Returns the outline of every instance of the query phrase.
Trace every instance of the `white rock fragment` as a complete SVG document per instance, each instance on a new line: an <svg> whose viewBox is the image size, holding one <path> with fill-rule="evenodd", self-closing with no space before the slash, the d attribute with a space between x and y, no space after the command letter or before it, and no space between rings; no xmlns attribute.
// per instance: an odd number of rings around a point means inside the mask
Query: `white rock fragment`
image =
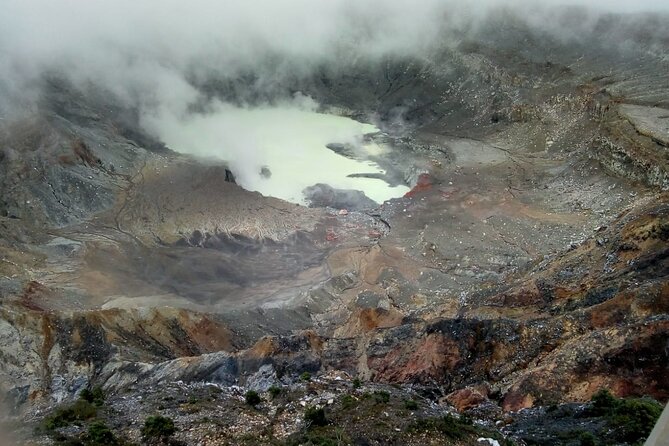
<svg viewBox="0 0 669 446"><path fill-rule="evenodd" d="M491 438L487 438L481 437L482 438L478 438L477 441L479 443L484 443L490 446L500 446L500 443L496 440Z"/></svg>

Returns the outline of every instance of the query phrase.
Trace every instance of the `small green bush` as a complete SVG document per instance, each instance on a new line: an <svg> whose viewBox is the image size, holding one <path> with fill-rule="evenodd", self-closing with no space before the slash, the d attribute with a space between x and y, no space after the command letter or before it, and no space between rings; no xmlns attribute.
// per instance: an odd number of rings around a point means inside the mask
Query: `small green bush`
<svg viewBox="0 0 669 446"><path fill-rule="evenodd" d="M465 414L461 414L459 418L460 423L471 426L474 424L473 420L469 415Z"/></svg>
<svg viewBox="0 0 669 446"><path fill-rule="evenodd" d="M253 390L250 390L246 392L245 396L245 400L248 405L252 406L256 406L262 402L261 398L257 392Z"/></svg>
<svg viewBox="0 0 669 446"><path fill-rule="evenodd" d="M255 390L250 390L244 394L244 399L249 406L256 406L262 402L262 399Z"/></svg>
<svg viewBox="0 0 669 446"><path fill-rule="evenodd" d="M86 388L82 390L79 395L79 398L88 402L93 402L93 398L92 391L87 388Z"/></svg>
<svg viewBox="0 0 669 446"><path fill-rule="evenodd" d="M51 438L54 442L55 445L60 446L86 446L80 438L76 437L70 437L56 432L51 434Z"/></svg>
<svg viewBox="0 0 669 446"><path fill-rule="evenodd" d="M352 382L353 388L356 389L360 388L362 384L360 379L356 377Z"/></svg>
<svg viewBox="0 0 669 446"><path fill-rule="evenodd" d="M324 426L328 424L328 421L325 412L323 408L311 407L306 407L304 415L304 420L311 426Z"/></svg>
<svg viewBox="0 0 669 446"><path fill-rule="evenodd" d="M95 386L92 390L92 395L93 399L92 403L99 406L103 406L106 396L101 386Z"/></svg>
<svg viewBox="0 0 669 446"><path fill-rule="evenodd" d="M282 390L281 388L275 385L272 385L268 390L268 392L273 399L277 397L281 394Z"/></svg>
<svg viewBox="0 0 669 446"><path fill-rule="evenodd" d="M610 414L614 410L617 405L618 401L607 389L601 389L594 394L591 399L592 404L591 411L592 415L601 416Z"/></svg>
<svg viewBox="0 0 669 446"><path fill-rule="evenodd" d="M146 419L141 431L142 436L146 439L157 439L166 440L176 432L176 428L172 419L158 415L156 416L151 416Z"/></svg>
<svg viewBox="0 0 669 446"><path fill-rule="evenodd" d="M404 407L408 410L417 410L419 407L418 402L414 400L405 400L404 405Z"/></svg>
<svg viewBox="0 0 669 446"><path fill-rule="evenodd" d="M385 404L389 402L390 398L390 393L386 391L375 391L373 395L376 402Z"/></svg>
<svg viewBox="0 0 669 446"><path fill-rule="evenodd" d="M282 446L337 446L353 444L351 440L342 429L335 429L319 427L303 432L297 433L287 439L286 443L281 443Z"/></svg>
<svg viewBox="0 0 669 446"><path fill-rule="evenodd" d="M662 411L662 406L654 400L640 398L642 399L624 399L619 402L612 415L608 417L610 423L615 429L620 439L632 443L645 440L652 430Z"/></svg>
<svg viewBox="0 0 669 446"><path fill-rule="evenodd" d="M591 400L592 404L590 411L592 415L605 417L609 426L613 429L612 434L616 439L631 443L645 440L652 430L663 409L661 404L649 398L632 398L622 399L614 397L608 390L602 389L593 395Z"/></svg>
<svg viewBox="0 0 669 446"><path fill-rule="evenodd" d="M311 376L312 377L310 373L305 371L300 376L300 380L301 380L306 382L311 380Z"/></svg>
<svg viewBox="0 0 669 446"><path fill-rule="evenodd" d="M580 436L579 438L580 446L596 446L596 438L592 433L588 432L583 432Z"/></svg>
<svg viewBox="0 0 669 446"><path fill-rule="evenodd" d="M358 402L353 396L349 395L344 395L341 400L342 402L342 407L345 409L351 409L357 406L357 402Z"/></svg>
<svg viewBox="0 0 669 446"><path fill-rule="evenodd" d="M101 421L95 421L89 425L88 429L87 438L87 444L91 445L110 446L117 445L118 441L112 431Z"/></svg>
<svg viewBox="0 0 669 446"><path fill-rule="evenodd" d="M435 430L439 432L444 436L450 439L456 440L463 439L468 434L477 433L476 429L474 426L464 423L460 420L450 415L439 418L429 418L418 420L411 424L408 429L410 431L419 432L429 430Z"/></svg>
<svg viewBox="0 0 669 446"><path fill-rule="evenodd" d="M96 407L87 401L81 399L68 406L59 408L44 420L44 429L51 430L62 427L65 427L73 423L79 423L93 418L97 415L97 411Z"/></svg>
<svg viewBox="0 0 669 446"><path fill-rule="evenodd" d="M307 434L305 438L308 445L319 446L340 446L341 442L336 438L324 435L309 435Z"/></svg>

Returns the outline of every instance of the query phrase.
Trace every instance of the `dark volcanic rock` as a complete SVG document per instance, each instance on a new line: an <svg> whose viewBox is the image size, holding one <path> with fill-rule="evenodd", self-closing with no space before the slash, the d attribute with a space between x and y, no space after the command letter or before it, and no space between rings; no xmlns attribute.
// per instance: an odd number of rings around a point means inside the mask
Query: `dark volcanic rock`
<svg viewBox="0 0 669 446"><path fill-rule="evenodd" d="M347 158L356 159L356 151L355 147L351 144L345 143L330 143L325 145L326 147L336 153Z"/></svg>
<svg viewBox="0 0 669 446"><path fill-rule="evenodd" d="M326 184L319 183L305 188L303 192L307 201L311 207L331 207L339 209L346 209L351 211L372 209L378 206L378 204L366 196L363 191L353 190L336 189Z"/></svg>

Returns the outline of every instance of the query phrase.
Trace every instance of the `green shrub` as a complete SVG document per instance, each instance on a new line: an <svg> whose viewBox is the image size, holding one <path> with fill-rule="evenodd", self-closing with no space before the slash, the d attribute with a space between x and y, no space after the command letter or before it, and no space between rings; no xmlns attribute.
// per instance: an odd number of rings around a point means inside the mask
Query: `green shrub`
<svg viewBox="0 0 669 446"><path fill-rule="evenodd" d="M613 430L612 435L619 440L631 443L645 440L652 430L663 409L662 405L649 398L635 398L621 399L614 397L607 389L602 389L593 395L591 400L592 404L590 411L592 415L601 416L605 418L608 424Z"/></svg>
<svg viewBox="0 0 669 446"><path fill-rule="evenodd" d="M307 445L320 446L340 446L341 443L336 437L319 434L315 435L311 435L307 434L305 438Z"/></svg>
<svg viewBox="0 0 669 446"><path fill-rule="evenodd" d="M376 402L378 403L382 403L384 404L389 402L390 398L390 393L386 391L375 391L373 395Z"/></svg>
<svg viewBox="0 0 669 446"><path fill-rule="evenodd" d="M112 431L101 421L95 421L89 425L88 429L87 438L87 444L105 446L109 445L110 446L117 445L118 441Z"/></svg>
<svg viewBox="0 0 669 446"><path fill-rule="evenodd" d="M584 432L579 436L580 446L596 446L596 438L592 433L588 432Z"/></svg>
<svg viewBox="0 0 669 446"><path fill-rule="evenodd" d="M91 403L93 402L93 395L91 390L87 388L85 388L80 392L79 397L81 399Z"/></svg>
<svg viewBox="0 0 669 446"><path fill-rule="evenodd" d="M311 426L324 426L328 424L328 421L325 412L323 408L311 407L306 407L304 415L304 420Z"/></svg>
<svg viewBox="0 0 669 446"><path fill-rule="evenodd" d="M353 396L349 395L344 395L341 400L342 402L342 407L345 409L350 409L356 407L357 403L357 401Z"/></svg>
<svg viewBox="0 0 669 446"><path fill-rule="evenodd" d="M404 407L408 410L417 410L419 407L418 402L414 400L405 400L404 405Z"/></svg>
<svg viewBox="0 0 669 446"><path fill-rule="evenodd" d="M56 446L85 446L84 442L80 438L67 436L57 432L53 432L50 436Z"/></svg>
<svg viewBox="0 0 669 446"><path fill-rule="evenodd" d="M85 389L80 393L79 398L98 407L100 407L104 405L105 398L105 394L100 386L96 386L91 389Z"/></svg>
<svg viewBox="0 0 669 446"><path fill-rule="evenodd" d="M471 426L474 424L473 421L473 420L469 415L465 414L461 414L459 418L460 423Z"/></svg>
<svg viewBox="0 0 669 446"><path fill-rule="evenodd" d="M283 390L279 387L275 385L272 385L268 390L268 391L270 395L273 399L280 395L282 391Z"/></svg>
<svg viewBox="0 0 669 446"><path fill-rule="evenodd" d="M625 441L632 443L645 440L652 430L662 411L662 406L654 400L648 399L625 399L620 400L612 415L608 416L609 423L613 426L619 438Z"/></svg>
<svg viewBox="0 0 669 446"><path fill-rule="evenodd" d="M300 380L301 380L306 382L311 380L311 376L312 377L310 373L305 371L300 376Z"/></svg>
<svg viewBox="0 0 669 446"><path fill-rule="evenodd" d="M85 400L90 403L94 404L96 406L100 407L104 404L105 396L104 392L100 386L96 386L91 389L93 390L85 389L80 393L80 398Z"/></svg>
<svg viewBox="0 0 669 446"><path fill-rule="evenodd" d="M79 423L93 418L97 415L97 411L96 407L87 401L81 399L68 406L59 408L44 420L43 426L48 430L52 430L58 428L67 426L73 423Z"/></svg>
<svg viewBox="0 0 669 446"><path fill-rule="evenodd" d="M468 434L477 433L476 429L474 426L464 423L460 420L450 415L439 418L429 418L418 420L411 424L407 430L417 432L418 431L435 430L439 432L444 436L450 439L456 440L463 439Z"/></svg>
<svg viewBox="0 0 669 446"><path fill-rule="evenodd" d="M356 377L352 382L353 388L356 389L360 388L362 384L360 379Z"/></svg>
<svg viewBox="0 0 669 446"><path fill-rule="evenodd" d="M342 429L332 428L317 427L304 432L300 432L293 435L284 443L281 443L282 446L337 446L354 444L348 436Z"/></svg>
<svg viewBox="0 0 669 446"><path fill-rule="evenodd" d="M263 401L257 392L253 390L250 390L246 392L245 396L245 400L247 404L255 407Z"/></svg>
<svg viewBox="0 0 669 446"><path fill-rule="evenodd" d="M146 419L141 431L142 436L146 439L157 439L166 440L176 432L176 428L172 419L158 415L156 416L151 416Z"/></svg>
<svg viewBox="0 0 669 446"><path fill-rule="evenodd" d="M601 389L592 396L591 400L592 404L591 413L597 416L609 415L614 410L618 403L618 399L613 396L607 389Z"/></svg>

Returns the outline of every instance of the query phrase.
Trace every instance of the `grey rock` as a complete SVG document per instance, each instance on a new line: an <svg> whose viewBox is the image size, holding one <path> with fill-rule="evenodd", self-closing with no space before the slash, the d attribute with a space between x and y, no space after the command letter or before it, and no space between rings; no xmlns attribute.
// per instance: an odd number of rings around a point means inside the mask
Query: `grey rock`
<svg viewBox="0 0 669 446"><path fill-rule="evenodd" d="M343 189L336 189L326 184L320 183L303 189L303 193L310 207L331 207L341 209L346 209L351 211L358 210L372 209L377 207L377 203L366 196L363 191Z"/></svg>
<svg viewBox="0 0 669 446"><path fill-rule="evenodd" d="M253 390L259 392L266 392L270 387L279 383L276 373L272 364L266 364L261 366L259 370L248 378L246 382L246 386L249 390Z"/></svg>
<svg viewBox="0 0 669 446"><path fill-rule="evenodd" d="M643 106L627 104L620 105L620 111L634 126L639 133L649 137L659 144L665 146L669 146L669 110L663 108Z"/></svg>

